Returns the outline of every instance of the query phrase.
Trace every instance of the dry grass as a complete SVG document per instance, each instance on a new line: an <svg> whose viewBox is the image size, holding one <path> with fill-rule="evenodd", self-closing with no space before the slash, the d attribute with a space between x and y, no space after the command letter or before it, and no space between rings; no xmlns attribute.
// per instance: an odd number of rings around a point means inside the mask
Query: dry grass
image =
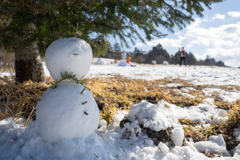
<svg viewBox="0 0 240 160"><path fill-rule="evenodd" d="M225 110L229 110L233 108L235 105L236 104L238 106L240 106L240 99L236 100L238 101L233 102L229 102L216 100L215 99L214 103L216 106L216 108L220 108Z"/></svg>
<svg viewBox="0 0 240 160"><path fill-rule="evenodd" d="M91 90L92 94L96 101L101 112L100 116L104 119L109 123L111 122L115 113L119 110L124 110L128 111L131 105L141 102L142 100L146 100L152 103L156 103L160 100L164 100L170 103L176 104L182 107L186 106L197 105L202 102L200 96L193 99L186 97L180 96L182 97L173 96L168 93L168 89L159 87L159 80L151 81L136 79L137 80L129 79L125 78L121 76L114 76L116 77L100 78L94 78L88 79L87 85ZM22 116L30 120L35 118L35 112L37 101L33 99L33 98L23 94L22 92L17 89L7 85L2 84L0 87L0 101L2 105L0 112L0 120L10 116L14 117L16 119ZM35 83L28 81L22 84L17 84L20 88L34 96L38 98L43 94L50 85L50 84L54 80L50 77L46 77L46 84L39 83Z"/></svg>
<svg viewBox="0 0 240 160"><path fill-rule="evenodd" d="M96 78L88 79L87 85L90 89L99 107L102 111L100 116L105 119L110 123L115 113L119 110L124 110L128 111L132 104L140 103L142 100L146 100L152 103L156 104L159 100L164 100L170 103L175 104L181 107L197 105L202 102L202 98L198 95L196 98L192 98L180 96L173 96L169 93L167 88L161 88L159 85L159 80L150 81L137 79L128 79L121 76L114 76L116 77L102 78Z"/></svg>
<svg viewBox="0 0 240 160"><path fill-rule="evenodd" d="M27 120L25 124L25 126L33 119L35 119L35 112L36 108L37 100L31 97L24 94L19 90L11 86L2 84L0 86L0 120L9 117L14 117L14 121L16 121L21 117L25 117ZM39 98L46 90L49 86L49 85L41 83L34 83L30 81L28 81L22 84L17 84L18 87L34 96L34 97Z"/></svg>
<svg viewBox="0 0 240 160"><path fill-rule="evenodd" d="M129 111L131 105L141 102L142 100L146 100L152 103L156 103L160 100L164 100L172 104L175 104L181 107L190 106L196 106L200 103L204 103L202 101L205 96L201 94L201 90L193 90L188 93L196 96L196 98L192 98L181 96L172 96L169 92L169 88L163 88L158 85L167 82L167 79L161 80L149 81L137 79L128 79L121 76L114 76L116 77L100 78L94 78L88 79L87 85L90 89L101 111L100 117L110 123L113 119L115 113L119 110L124 110ZM183 127L186 139L192 138L194 142L203 141L208 141L209 136L222 134L226 142L228 151L238 144L233 137L233 129L239 127L240 123L240 100L238 100L234 103L230 103L215 101L215 105L219 108L230 110L227 115L229 117L226 122L219 124L213 124L209 127L204 127L200 124L194 121L186 119L178 119L181 124L189 125L187 127ZM8 85L0 84L0 120L12 116L15 122L21 117L25 117L27 119L25 126L33 119L35 119L35 115L37 100L24 94L19 90ZM28 81L22 84L17 84L17 86L35 97L40 98L42 94L46 91L53 79L49 77L46 79L47 83L35 83ZM178 83L179 79L175 80L169 80L174 83ZM167 105L164 107L168 108L171 107ZM184 84L188 83L183 80Z"/></svg>
<svg viewBox="0 0 240 160"><path fill-rule="evenodd" d="M227 146L227 149L230 150L232 149L240 143L235 141L235 137L233 135L234 128L236 128L240 126L240 104L238 99L234 104L233 102L233 106L230 110L225 116L228 116L228 119L224 122L217 124L212 124L210 127L196 126L196 122L195 124L194 121L184 119L180 119L179 122L182 124L186 124L189 126L187 127L183 127L185 136L187 139L192 138L194 142L203 141L207 141L210 135L217 135L222 134Z"/></svg>

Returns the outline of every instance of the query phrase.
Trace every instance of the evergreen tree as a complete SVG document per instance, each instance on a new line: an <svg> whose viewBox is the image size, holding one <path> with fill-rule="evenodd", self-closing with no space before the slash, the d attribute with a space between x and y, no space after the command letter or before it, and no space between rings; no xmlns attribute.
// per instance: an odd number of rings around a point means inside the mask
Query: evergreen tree
<svg viewBox="0 0 240 160"><path fill-rule="evenodd" d="M220 61L219 61L215 64L218 66L225 66L224 62Z"/></svg>
<svg viewBox="0 0 240 160"><path fill-rule="evenodd" d="M214 58L210 58L209 54L208 56L207 54L205 61L206 63L204 64L209 65L216 65L216 60Z"/></svg>
<svg viewBox="0 0 240 160"><path fill-rule="evenodd" d="M193 65L197 63L197 60L195 56L190 52L188 53L186 53L186 60L188 65Z"/></svg>
<svg viewBox="0 0 240 160"><path fill-rule="evenodd" d="M157 44L159 45L153 47L151 51L150 50L146 56L145 64L146 63L150 63L154 60L158 63L163 63L163 61L166 61L170 60L170 57L168 52L163 48L161 44Z"/></svg>
<svg viewBox="0 0 240 160"><path fill-rule="evenodd" d="M129 56L133 59L131 59L132 62L143 63L144 62L146 58L145 59L146 55L144 53L146 52L139 49L136 47L135 46L133 53Z"/></svg>
<svg viewBox="0 0 240 160"><path fill-rule="evenodd" d="M119 43L115 43L113 47L113 57L116 61L117 60L121 59L121 49Z"/></svg>
<svg viewBox="0 0 240 160"><path fill-rule="evenodd" d="M157 30L155 27L162 26L173 32L173 28L176 26L181 29L191 22L192 22L194 13L201 17L204 10L204 5L210 8L211 3L220 2L223 0L184 0L180 1L174 0L165 1L163 0L153 1L127 0L123 1L117 0L102 0L100 1L92 0L8 0L0 0L0 39L6 48L11 47L16 49L16 80L21 82L25 80L31 79L35 81L43 81L44 77L39 55L39 51L44 54L46 48L50 43L59 38L76 36L87 41L91 46L95 54L99 52L99 46L104 45L106 36L111 34L115 37L117 36L128 46L126 38L129 38L133 43L137 37L144 42L144 40L137 31L137 29L143 30L148 41L155 37L162 37L166 35Z"/></svg>

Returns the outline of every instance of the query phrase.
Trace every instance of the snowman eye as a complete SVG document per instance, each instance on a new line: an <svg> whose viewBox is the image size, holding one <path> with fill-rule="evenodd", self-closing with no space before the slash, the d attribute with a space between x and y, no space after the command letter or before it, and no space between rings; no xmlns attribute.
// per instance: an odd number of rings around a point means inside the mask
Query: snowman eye
<svg viewBox="0 0 240 160"><path fill-rule="evenodd" d="M84 114L88 115L89 114L85 111L84 110Z"/></svg>
<svg viewBox="0 0 240 160"><path fill-rule="evenodd" d="M78 55L80 54L74 53L72 54L74 55Z"/></svg>

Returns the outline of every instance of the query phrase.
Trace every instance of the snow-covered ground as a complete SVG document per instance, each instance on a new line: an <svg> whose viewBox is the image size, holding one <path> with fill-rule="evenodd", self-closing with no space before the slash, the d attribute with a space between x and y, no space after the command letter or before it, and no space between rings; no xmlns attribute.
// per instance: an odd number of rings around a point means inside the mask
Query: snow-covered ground
<svg viewBox="0 0 240 160"><path fill-rule="evenodd" d="M115 65L96 66L92 65L91 64L90 71L86 77L107 76L113 76L119 74L128 78L143 79L149 80L162 79L166 77L179 78L189 80L191 80L193 84L200 85L206 84L221 85L240 85L240 69L236 68L213 67L205 66L186 66L188 67L183 66L179 67L178 65L171 65L167 66L159 65L138 65L135 67L118 67Z"/></svg>
<svg viewBox="0 0 240 160"><path fill-rule="evenodd" d="M206 66L186 66L188 67L183 66L179 67L178 65L171 65L167 66L159 65L138 65L135 67L121 67L116 64L109 65L91 65L90 70L86 77L92 78L93 77L104 77L108 76L121 75L129 78L138 79L154 80L158 79L162 79L166 77L186 79L184 80L190 80L193 84L198 85L212 84L213 85L240 85L240 69L236 68L229 68L213 66L212 67ZM46 62L43 62L43 66L44 70L46 76L51 76L46 66ZM0 74L1 77L12 75L8 72L4 72ZM107 58L103 60L112 62L112 59L108 60Z"/></svg>
<svg viewBox="0 0 240 160"><path fill-rule="evenodd" d="M215 107L213 98L206 98L203 103L197 106L193 106L182 108L173 104L170 104L164 101L159 101L157 105L146 102L133 105L129 112L120 111L115 115L114 120L108 127L105 120L100 120L100 126L97 132L86 138L82 138L62 139L54 143L48 142L43 139L35 121L30 122L26 128L21 124L17 124L11 123L12 118L8 118L0 121L0 159L29 160L57 159L70 160L78 159L87 160L113 160L117 159L122 160L156 160L160 159L165 160L201 160L210 159L206 155L211 152L220 157L212 159L225 160L240 160L240 143L236 148L231 151L227 151L225 142L221 134L217 136L210 136L208 141L194 142L190 141L186 141L186 145L182 147L182 142L184 138L182 126L178 123L178 118L184 118L196 121L207 127L211 123L218 123L227 118L223 116L226 111ZM138 65L135 67L119 67L113 65L96 66L91 64L90 71L86 77L104 77L117 75L121 75L130 78L135 78L151 80L160 79L167 77L186 79L197 85L209 84L220 85L240 85L240 69L199 66L183 67L168 65L170 66L156 65ZM176 146L171 148L170 143L159 143L157 147L153 141L146 134L142 132L141 125L156 131L164 130L169 127L173 127L171 138ZM206 96L214 92L219 94L219 97L226 101L232 102L240 97L240 91L228 92L218 89L206 88L202 91ZM133 123L125 123L123 128L119 127L119 123L125 116ZM235 130L236 140L240 140L240 128ZM45 64L43 63L46 76L50 76ZM71 131L66 125L66 130ZM192 88L184 89L186 91ZM170 108L165 107L166 105Z"/></svg>

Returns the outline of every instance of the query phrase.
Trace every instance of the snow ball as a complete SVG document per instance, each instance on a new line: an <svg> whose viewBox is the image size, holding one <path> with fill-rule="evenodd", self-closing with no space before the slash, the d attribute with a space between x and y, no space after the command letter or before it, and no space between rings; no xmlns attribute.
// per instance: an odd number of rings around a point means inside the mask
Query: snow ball
<svg viewBox="0 0 240 160"><path fill-rule="evenodd" d="M114 115L113 121L119 124L124 118L125 116L126 115L129 113L127 111L118 111L117 114Z"/></svg>
<svg viewBox="0 0 240 160"><path fill-rule="evenodd" d="M107 121L103 119L101 119L99 123L99 126L98 131L101 132L106 133L107 131Z"/></svg>
<svg viewBox="0 0 240 160"><path fill-rule="evenodd" d="M152 139L148 138L144 140L144 142L146 145L153 146L153 144L154 144Z"/></svg>
<svg viewBox="0 0 240 160"><path fill-rule="evenodd" d="M168 153L162 160L179 160L180 159L179 156L176 155L172 153Z"/></svg>
<svg viewBox="0 0 240 160"><path fill-rule="evenodd" d="M80 79L82 76L86 76L90 69L90 67L92 59L92 50L89 44L83 40L78 38L72 37L71 38L67 38L59 39L53 42L47 49L45 55L45 59L46 65L51 75L55 80L59 79L60 75L60 72L64 73L65 71L70 72L74 72L72 73L76 74L76 78Z"/></svg>
<svg viewBox="0 0 240 160"><path fill-rule="evenodd" d="M141 152L139 155L138 159L141 160L145 160L147 155L146 154L145 152Z"/></svg>
<svg viewBox="0 0 240 160"><path fill-rule="evenodd" d="M170 64L166 61L163 61L163 65L168 65Z"/></svg>
<svg viewBox="0 0 240 160"><path fill-rule="evenodd" d="M113 130L119 127L119 124L113 121L108 125L107 129L109 130Z"/></svg>
<svg viewBox="0 0 240 160"><path fill-rule="evenodd" d="M99 126L102 127L103 126L107 126L107 121L103 119L101 119L99 123Z"/></svg>
<svg viewBox="0 0 240 160"><path fill-rule="evenodd" d="M144 127L149 127L150 123L147 119L143 119L144 125L143 123Z"/></svg>
<svg viewBox="0 0 240 160"><path fill-rule="evenodd" d="M154 59L152 62L153 65L156 65L156 61Z"/></svg>
<svg viewBox="0 0 240 160"><path fill-rule="evenodd" d="M171 131L171 138L175 145L178 146L182 146L182 144L184 137L184 133L181 125L178 126Z"/></svg>
<svg viewBox="0 0 240 160"><path fill-rule="evenodd" d="M46 92L42 96L40 100L37 105L36 116L36 121L43 139L50 142L56 142L63 138L69 138L86 137L92 134L98 128L99 120L99 110L97 105L94 99L89 90L85 89L83 93L81 94L84 88L84 86L80 84L71 83L67 83L63 81L63 82L59 83L55 89L48 88Z"/></svg>
<svg viewBox="0 0 240 160"><path fill-rule="evenodd" d="M158 144L158 147L163 154L167 154L169 151L169 147L165 144L161 142Z"/></svg>
<svg viewBox="0 0 240 160"><path fill-rule="evenodd" d="M104 59L100 57L95 63L94 65L106 65L107 64Z"/></svg>
<svg viewBox="0 0 240 160"><path fill-rule="evenodd" d="M130 66L127 62L126 60L120 60L117 66L124 67L129 67Z"/></svg>

